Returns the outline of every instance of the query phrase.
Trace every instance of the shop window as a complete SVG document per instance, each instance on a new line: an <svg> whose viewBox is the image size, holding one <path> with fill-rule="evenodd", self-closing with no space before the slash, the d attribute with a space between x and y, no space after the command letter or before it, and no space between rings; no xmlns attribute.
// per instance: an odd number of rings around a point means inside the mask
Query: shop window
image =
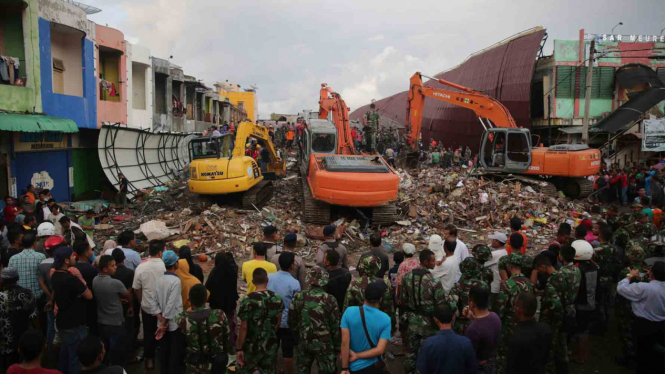
<svg viewBox="0 0 665 374"><path fill-rule="evenodd" d="M108 48L100 46L99 51L99 58L100 100L116 102L120 102L120 60L121 52Z"/></svg>
<svg viewBox="0 0 665 374"><path fill-rule="evenodd" d="M83 96L83 71L82 62L83 36L82 32L73 28L59 24L51 23L51 46L52 62L53 92L59 94L64 94L74 96Z"/></svg>
<svg viewBox="0 0 665 374"><path fill-rule="evenodd" d="M167 114L166 99L166 90L167 80L168 76L166 74L156 73L155 76L155 112L159 114Z"/></svg>
<svg viewBox="0 0 665 374"><path fill-rule="evenodd" d="M24 2L10 1L0 6L0 68L2 72L0 74L0 84L20 86L25 86L27 71L26 66L25 43L23 29Z"/></svg>
<svg viewBox="0 0 665 374"><path fill-rule="evenodd" d="M140 63L132 62L132 108L135 109L144 110L147 108L146 99L146 74L148 66Z"/></svg>
<svg viewBox="0 0 665 374"><path fill-rule="evenodd" d="M172 81L172 112L174 117L183 117L185 114L185 107L183 104L182 95L182 91L183 83L179 81Z"/></svg>

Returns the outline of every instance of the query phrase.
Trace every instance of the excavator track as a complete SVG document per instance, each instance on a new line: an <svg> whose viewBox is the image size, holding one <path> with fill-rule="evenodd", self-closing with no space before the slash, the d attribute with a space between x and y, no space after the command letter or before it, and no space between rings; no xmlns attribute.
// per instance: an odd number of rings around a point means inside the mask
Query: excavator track
<svg viewBox="0 0 665 374"><path fill-rule="evenodd" d="M396 203L392 202L388 204L383 206L373 208L372 211L372 221L371 219L373 225L387 225L391 224L396 220L397 212Z"/></svg>
<svg viewBox="0 0 665 374"><path fill-rule="evenodd" d="M245 192L242 197L242 203L243 209L248 209L260 208L268 202L269 202L273 195L274 190L272 181L267 180L263 180Z"/></svg>
<svg viewBox="0 0 665 374"><path fill-rule="evenodd" d="M306 177L301 177L302 184L303 196L302 201L304 220L305 222L317 224L330 224L330 206L323 202L314 199L309 187Z"/></svg>

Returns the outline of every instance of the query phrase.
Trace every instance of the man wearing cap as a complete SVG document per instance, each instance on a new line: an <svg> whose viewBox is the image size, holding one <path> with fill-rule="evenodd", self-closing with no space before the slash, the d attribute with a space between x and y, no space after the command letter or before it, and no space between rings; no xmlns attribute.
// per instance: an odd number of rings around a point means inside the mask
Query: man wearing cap
<svg viewBox="0 0 665 374"><path fill-rule="evenodd" d="M52 222L42 222L37 228L37 240L35 250L40 253L44 253L44 244L46 240L55 234L55 228Z"/></svg>
<svg viewBox="0 0 665 374"><path fill-rule="evenodd" d="M483 265L491 270L493 274L493 279L490 287L492 295L491 296L492 300L490 304L494 305L498 297L501 279L498 266L501 258L507 255L507 251L505 248L505 244L507 241L507 236L503 233L499 232L495 232L487 237L491 240L492 258Z"/></svg>
<svg viewBox="0 0 665 374"><path fill-rule="evenodd" d="M481 277L481 266L474 257L467 257L460 265L460 269L461 277L459 281L454 284L449 293L448 298L452 307L457 310L457 317L454 323L454 329L456 334L464 335L466 328L470 323L470 319L462 314L464 309L469 303L469 293L471 289L476 286L484 287L489 290L489 286Z"/></svg>
<svg viewBox="0 0 665 374"><path fill-rule="evenodd" d="M279 234L277 228L274 226L270 225L263 228L263 234L264 234L262 242L263 242L266 248L266 259L270 260L276 254L282 252L282 248L275 243L279 240Z"/></svg>
<svg viewBox="0 0 665 374"><path fill-rule="evenodd" d="M399 292L403 277L408 273L420 266L420 262L419 258L415 256L416 250L415 244L407 243L403 243L402 250L405 256L405 260L400 264L395 281L396 283L396 300L399 300Z"/></svg>
<svg viewBox="0 0 665 374"><path fill-rule="evenodd" d="M506 267L509 277L505 282L501 282L497 303L497 313L502 321L502 340L503 344L500 347L498 358L498 368L497 372L504 372L506 365L508 342L515 326L514 314L517 297L523 292L528 292L533 293L533 288L530 280L523 275L521 271L523 260L523 256L518 253L514 253L506 257Z"/></svg>
<svg viewBox="0 0 665 374"><path fill-rule="evenodd" d="M341 324L342 341L341 348L342 374L350 374L350 372L359 372L373 374L381 374L381 369L374 366L378 361L383 361L383 354L391 337L391 322L390 317L378 309L381 300L389 291L389 286L382 281L377 281L369 284L364 292L364 301L363 305L348 308L342 317Z"/></svg>
<svg viewBox="0 0 665 374"><path fill-rule="evenodd" d="M175 272L178 268L178 257L174 251L168 250L163 252L162 258L166 271L162 277L157 280L156 285L157 304L156 315L159 322L157 336L163 333L160 344L161 357L160 361L161 371L162 374L177 373L182 373L181 363L180 359L182 355L184 347L184 337L175 319L183 310L183 305L181 291L181 280Z"/></svg>
<svg viewBox="0 0 665 374"><path fill-rule="evenodd" d="M441 282L430 272L436 265L436 255L430 250L422 250L419 256L420 267L406 274L402 280L400 294L399 304L404 313L400 313L400 326L406 326L408 330L406 335L408 344L406 346L406 358L404 364L404 372L408 374L415 372L418 350L425 338L436 334L436 327L431 317L435 309L446 302L446 296Z"/></svg>
<svg viewBox="0 0 665 374"><path fill-rule="evenodd" d="M146 262L142 263L136 268L132 285L137 300L140 301L142 319L144 342L144 354L146 361L146 369L153 369L155 356L156 346L155 333L157 329L158 320L156 316L159 312L156 289L157 282L164 274L166 270L162 256L165 245L163 241L159 240L152 240L149 246L149 254L150 256Z"/></svg>
<svg viewBox="0 0 665 374"><path fill-rule="evenodd" d="M18 344L20 336L29 328L31 324L35 327L38 317L38 312L35 297L30 290L22 287L18 284L20 280L19 272L14 268L6 268L1 271L0 294L0 334L0 371L4 372L11 365L19 362Z"/></svg>
<svg viewBox="0 0 665 374"><path fill-rule="evenodd" d="M359 264L362 258L369 255L373 255L380 259L381 265L379 270L376 275L379 278L384 278L385 273L389 271L389 258L381 244L382 243L381 234L379 233L373 233L370 237L370 243L371 247L370 251L368 251L362 254L359 260Z"/></svg>
<svg viewBox="0 0 665 374"><path fill-rule="evenodd" d="M347 250L344 245L343 245L335 239L336 225L329 225L323 228L324 241L317 250L315 257L315 263L319 266L323 266L323 261L326 251L330 249L334 249L340 254L341 262L341 267L348 269Z"/></svg>
<svg viewBox="0 0 665 374"><path fill-rule="evenodd" d="M312 364L317 361L318 372L322 374L336 374L336 357L340 352L341 338L339 326L340 322L340 316L337 303L334 297L325 291L329 279L327 271L320 267L314 267L307 273L307 283L311 286L302 292L296 293L289 307L288 314L288 324L297 335L298 354L296 360L296 373L301 374L311 373Z"/></svg>
<svg viewBox="0 0 665 374"><path fill-rule="evenodd" d="M306 267L304 262L300 256L296 255L294 251L297 244L297 234L293 233L287 233L284 238L284 251L282 253L289 252L295 255L294 261L295 267L291 270L283 269L281 270L289 271L292 276L297 279L299 283L302 290L306 289ZM281 253L275 253L270 259L270 263L271 261L279 270L279 260Z"/></svg>
<svg viewBox="0 0 665 374"><path fill-rule="evenodd" d="M56 316L56 326L63 345L60 350L59 367L61 372L71 374L77 374L79 370L77 351L79 343L86 337L87 333L85 324L86 320L86 307L83 300L92 300L92 292L78 277L70 273L69 269L75 265L76 259L73 250L68 247L60 247L55 251L53 268L55 269L51 277L51 281L53 289L54 300L58 307L58 312Z"/></svg>

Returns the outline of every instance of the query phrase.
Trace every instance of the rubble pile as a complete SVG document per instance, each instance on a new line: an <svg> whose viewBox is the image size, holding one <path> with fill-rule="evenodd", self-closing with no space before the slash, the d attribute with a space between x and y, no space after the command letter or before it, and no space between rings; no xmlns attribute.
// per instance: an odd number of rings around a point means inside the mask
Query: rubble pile
<svg viewBox="0 0 665 374"><path fill-rule="evenodd" d="M403 243L426 244L430 234L441 234L448 223L458 226L460 239L471 245L487 242L487 235L495 230L509 233L509 220L516 215L524 221L523 230L529 239L529 246L534 250L546 247L561 222L568 220L572 223L584 212L584 204L561 197L553 197L540 192L543 186L510 176L497 180L469 169L449 169L432 168L409 171L398 170L400 185L397 222L389 227L371 227L362 214L338 218L335 223L338 227L337 236L352 254L367 250L371 233L378 229L384 238L383 245L391 253ZM124 230L133 230L139 235L139 251L147 251L147 240L160 239L175 247L188 245L194 254L212 255L221 251L232 251L240 262L251 257L253 243L262 239L262 228L268 225L275 225L281 234L292 232L298 234L298 254L307 262L311 262L323 238L321 226L309 225L301 221L301 185L298 175L290 175L283 179L275 181L275 196L266 206L247 211L240 208L240 199L231 195L213 198L190 193L185 182L177 181L162 188L144 190L132 207L122 211L113 209L110 205L100 209L105 218L96 228L95 240L100 247L106 240L115 238Z"/></svg>

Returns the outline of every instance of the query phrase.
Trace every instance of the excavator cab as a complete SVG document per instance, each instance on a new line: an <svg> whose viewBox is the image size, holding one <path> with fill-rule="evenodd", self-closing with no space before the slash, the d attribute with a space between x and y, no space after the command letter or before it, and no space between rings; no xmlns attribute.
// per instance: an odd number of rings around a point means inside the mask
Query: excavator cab
<svg viewBox="0 0 665 374"><path fill-rule="evenodd" d="M310 154L334 154L337 148L337 131L334 125L331 121L324 119L311 119L308 126L304 131L304 133L300 140L300 165L303 173L307 176L308 170Z"/></svg>
<svg viewBox="0 0 665 374"><path fill-rule="evenodd" d="M479 163L487 170L514 173L526 172L531 164L532 159L531 152L531 135L529 129L515 128L493 128L487 130L483 135L480 147Z"/></svg>

